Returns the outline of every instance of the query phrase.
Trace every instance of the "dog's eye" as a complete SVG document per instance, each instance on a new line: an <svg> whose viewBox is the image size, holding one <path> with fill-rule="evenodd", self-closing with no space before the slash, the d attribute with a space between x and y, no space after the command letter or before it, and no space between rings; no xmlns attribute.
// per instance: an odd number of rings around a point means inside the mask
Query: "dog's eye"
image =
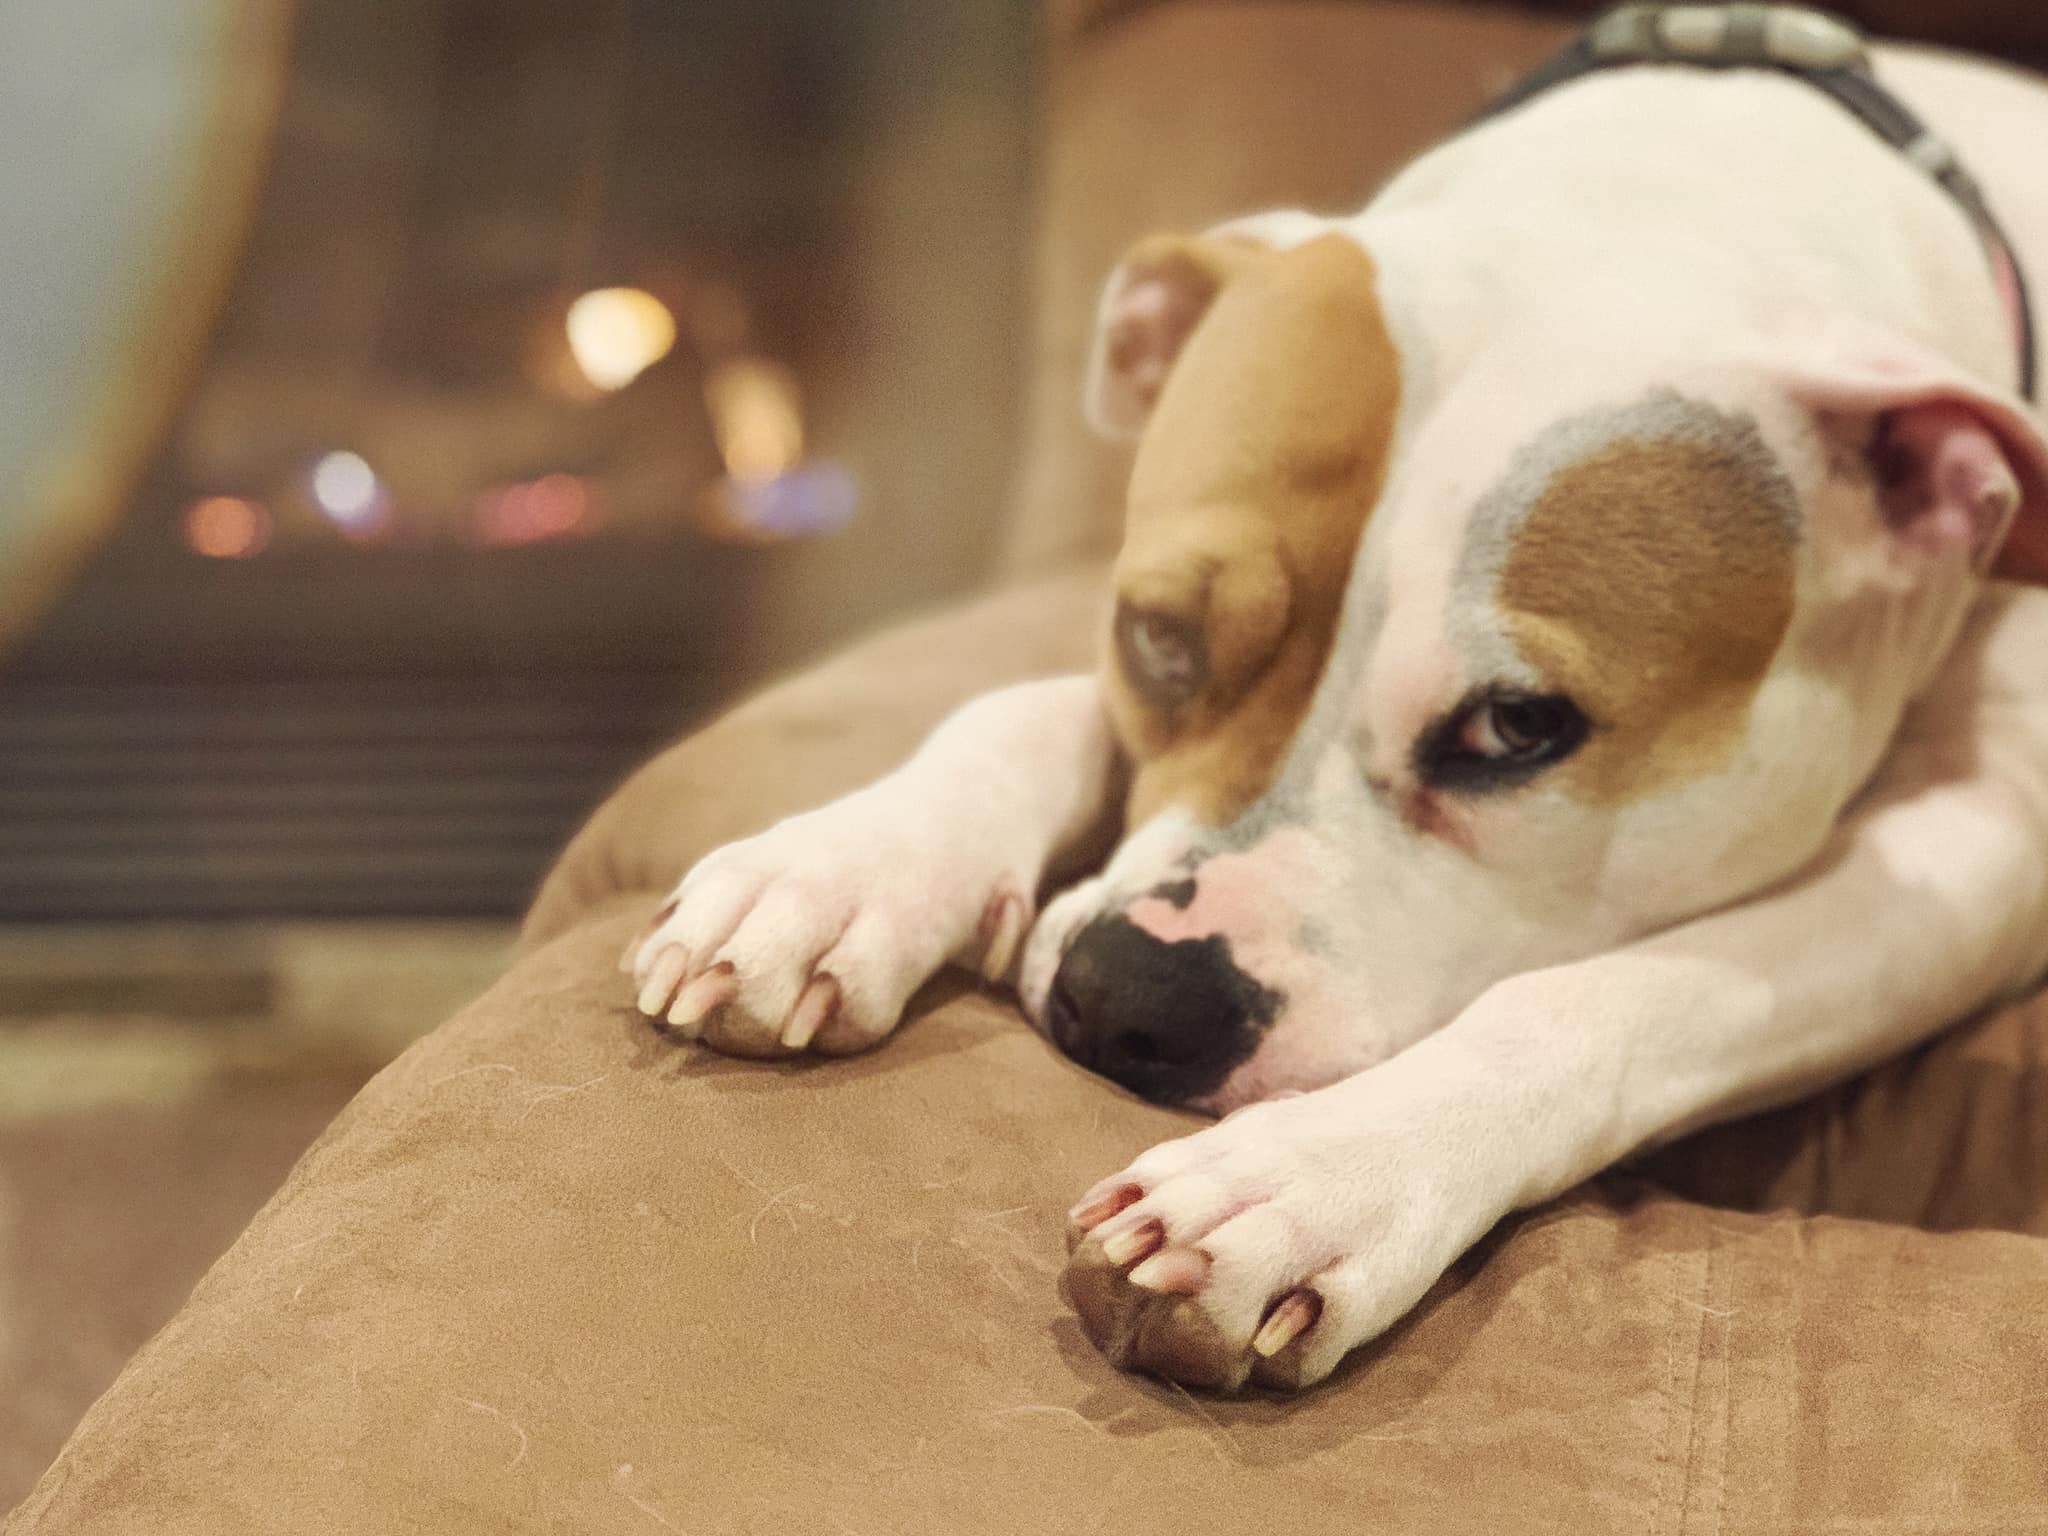
<svg viewBox="0 0 2048 1536"><path fill-rule="evenodd" d="M1417 775L1428 787L1473 794L1515 787L1573 753L1589 736L1592 725L1569 697L1484 690L1466 700L1428 732L1417 745L1415 757Z"/></svg>
<svg viewBox="0 0 2048 1536"><path fill-rule="evenodd" d="M1584 718L1568 698L1553 696L1502 696L1468 710L1457 738L1458 749L1474 757L1493 762L1514 762L1543 754L1583 727Z"/></svg>
<svg viewBox="0 0 2048 1536"><path fill-rule="evenodd" d="M1163 612L1120 604L1116 622L1117 643L1122 663L1133 684L1155 704L1171 708L1192 699L1204 687L1208 672L1206 642L1199 626L1186 619Z"/></svg>

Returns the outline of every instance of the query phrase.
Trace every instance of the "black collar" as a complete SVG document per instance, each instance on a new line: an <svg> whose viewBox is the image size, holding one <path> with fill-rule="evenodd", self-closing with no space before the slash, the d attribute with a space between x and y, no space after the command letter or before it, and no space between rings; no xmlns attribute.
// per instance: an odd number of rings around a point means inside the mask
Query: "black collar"
<svg viewBox="0 0 2048 1536"><path fill-rule="evenodd" d="M1828 95L1942 187L1966 212L1983 243L2002 302L2009 307L2017 331L2022 395L2033 400L2036 382L2034 325L2025 274L1983 191L1951 148L1875 77L1864 35L1848 22L1829 13L1797 6L1753 3L1720 4L1636 3L1621 5L1594 22L1573 44L1517 84L1480 114L1479 122L1513 109L1550 90L1598 71L1640 64L1769 69L1793 75Z"/></svg>

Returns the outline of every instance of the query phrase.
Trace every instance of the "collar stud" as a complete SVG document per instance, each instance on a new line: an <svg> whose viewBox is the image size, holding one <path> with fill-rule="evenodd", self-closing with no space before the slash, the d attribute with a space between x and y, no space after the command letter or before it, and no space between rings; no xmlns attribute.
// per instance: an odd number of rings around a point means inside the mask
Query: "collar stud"
<svg viewBox="0 0 2048 1536"><path fill-rule="evenodd" d="M1603 62L1677 62L1734 67L1776 67L1799 70L1868 69L1869 61L1865 40L1854 27L1834 16L1804 7L1755 4L1638 4L1622 5L1596 22L1588 34L1592 54Z"/></svg>

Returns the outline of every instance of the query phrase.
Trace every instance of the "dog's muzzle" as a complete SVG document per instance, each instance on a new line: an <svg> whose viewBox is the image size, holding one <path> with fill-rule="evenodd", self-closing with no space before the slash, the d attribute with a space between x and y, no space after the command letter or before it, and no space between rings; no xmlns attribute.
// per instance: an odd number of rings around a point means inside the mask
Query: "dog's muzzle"
<svg viewBox="0 0 2048 1536"><path fill-rule="evenodd" d="M1152 936L1121 915L1104 915L1089 922L1071 942L1056 971L1046 1005L1046 1024L1056 1045L1076 1062L1159 1104L1180 1104L1199 1100L1220 1087L1232 1069L1248 1059L1284 1001L1280 993L1261 986L1233 962L1227 941L1219 936L1168 943Z"/></svg>

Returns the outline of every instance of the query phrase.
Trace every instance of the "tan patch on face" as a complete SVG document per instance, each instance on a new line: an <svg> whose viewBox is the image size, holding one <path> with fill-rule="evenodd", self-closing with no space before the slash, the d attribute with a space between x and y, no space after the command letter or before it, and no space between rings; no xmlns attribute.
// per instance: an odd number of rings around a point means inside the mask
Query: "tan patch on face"
<svg viewBox="0 0 2048 1536"><path fill-rule="evenodd" d="M1123 609L1165 615L1197 635L1204 655L1200 687L1184 699L1149 696L1113 637L1103 667L1112 713L1139 766L1129 806L1134 824L1171 803L1217 823L1232 818L1268 787L1308 705L1329 653L1360 533L1381 490L1400 397L1399 359L1379 306L1374 263L1357 243L1333 234L1288 251L1240 259L1171 371L1138 448L1116 581Z"/></svg>
<svg viewBox="0 0 2048 1536"><path fill-rule="evenodd" d="M1585 801L1617 805L1727 765L1742 741L1750 702L1775 655L1793 615L1795 576L1788 488L1757 444L1675 439L1617 441L1556 473L1514 536L1498 589L1520 655L1578 703L1596 726L1595 736L1558 771L1567 790Z"/></svg>

